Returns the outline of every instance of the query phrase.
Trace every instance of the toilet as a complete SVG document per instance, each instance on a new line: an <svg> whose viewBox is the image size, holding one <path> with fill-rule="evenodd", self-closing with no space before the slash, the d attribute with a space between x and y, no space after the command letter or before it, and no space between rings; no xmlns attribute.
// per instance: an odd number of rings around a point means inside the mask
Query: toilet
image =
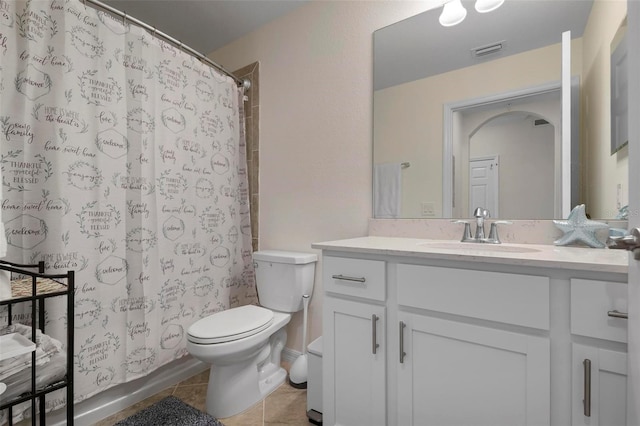
<svg viewBox="0 0 640 426"><path fill-rule="evenodd" d="M258 295L261 306L247 305L219 312L201 319L188 328L186 349L195 358L211 366L206 401L206 412L217 418L227 418L243 411L263 399L285 381L287 372L280 366L282 351L286 344L287 336L284 326L290 321L291 314L303 309L302 295L312 295L317 254L266 250L253 252Z"/></svg>

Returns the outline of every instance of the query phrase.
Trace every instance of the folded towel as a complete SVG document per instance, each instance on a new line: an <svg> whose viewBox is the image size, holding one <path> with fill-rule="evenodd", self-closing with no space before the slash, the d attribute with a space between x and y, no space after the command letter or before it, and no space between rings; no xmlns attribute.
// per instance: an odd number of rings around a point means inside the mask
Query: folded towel
<svg viewBox="0 0 640 426"><path fill-rule="evenodd" d="M57 340L42 332L36 328L36 365L40 366L49 362L52 356L62 351L62 344ZM0 380L4 381L8 377L30 367L32 358L30 352L28 353L13 357L0 361ZM31 340L31 327L18 323L14 324L0 328L0 335L14 333L18 333Z"/></svg>
<svg viewBox="0 0 640 426"><path fill-rule="evenodd" d="M401 188L402 184L401 167L401 163L385 163L374 165L374 190L373 194L374 202L374 218L396 218L400 216L401 206Z"/></svg>

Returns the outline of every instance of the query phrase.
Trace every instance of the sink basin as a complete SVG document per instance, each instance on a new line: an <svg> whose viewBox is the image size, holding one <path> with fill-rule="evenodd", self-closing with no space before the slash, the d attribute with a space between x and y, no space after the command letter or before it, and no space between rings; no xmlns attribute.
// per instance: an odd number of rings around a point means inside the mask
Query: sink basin
<svg viewBox="0 0 640 426"><path fill-rule="evenodd" d="M540 252L540 250L538 249L521 246L497 244L479 243L466 243L455 241L435 241L429 242L421 242L416 245L436 249L458 250L463 251L480 251L490 253L490 252L513 253L529 253Z"/></svg>

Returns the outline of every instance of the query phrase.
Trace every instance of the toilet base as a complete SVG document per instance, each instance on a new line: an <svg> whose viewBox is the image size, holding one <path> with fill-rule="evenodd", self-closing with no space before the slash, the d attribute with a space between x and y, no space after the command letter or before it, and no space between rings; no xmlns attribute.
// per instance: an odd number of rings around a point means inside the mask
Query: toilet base
<svg viewBox="0 0 640 426"><path fill-rule="evenodd" d="M245 361L228 365L211 365L206 401L206 412L217 418L227 418L242 412L261 401L278 387L285 382L287 375L286 370L280 366L280 356L286 340L286 331L282 328L269 338L269 340L255 356Z"/></svg>
<svg viewBox="0 0 640 426"><path fill-rule="evenodd" d="M282 384L286 381L287 373L284 368L280 368L280 369L270 376L266 378L260 382L260 389L263 396L260 400L256 401L257 402L265 398Z"/></svg>
<svg viewBox="0 0 640 426"><path fill-rule="evenodd" d="M217 418L222 419L239 414L253 406L265 398L282 384L286 381L287 373L283 368L279 368L263 379L259 381L257 389L253 387L250 392L242 391L241 387L234 385L222 394L215 386L214 377L210 377L207 393L206 411L213 416ZM215 374L213 367L210 374L212 376ZM241 389L241 395L235 389ZM213 382L214 386L210 386Z"/></svg>

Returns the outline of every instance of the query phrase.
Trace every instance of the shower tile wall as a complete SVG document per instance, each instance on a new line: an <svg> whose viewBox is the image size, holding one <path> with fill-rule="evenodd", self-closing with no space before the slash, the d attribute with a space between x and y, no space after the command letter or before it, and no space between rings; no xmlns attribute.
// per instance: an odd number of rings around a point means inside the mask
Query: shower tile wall
<svg viewBox="0 0 640 426"><path fill-rule="evenodd" d="M236 76L242 79L249 79L251 82L251 86L247 93L248 99L245 104L247 154L251 223L252 239L253 251L259 250L259 230L258 226L259 212L259 62L255 62L233 72Z"/></svg>

